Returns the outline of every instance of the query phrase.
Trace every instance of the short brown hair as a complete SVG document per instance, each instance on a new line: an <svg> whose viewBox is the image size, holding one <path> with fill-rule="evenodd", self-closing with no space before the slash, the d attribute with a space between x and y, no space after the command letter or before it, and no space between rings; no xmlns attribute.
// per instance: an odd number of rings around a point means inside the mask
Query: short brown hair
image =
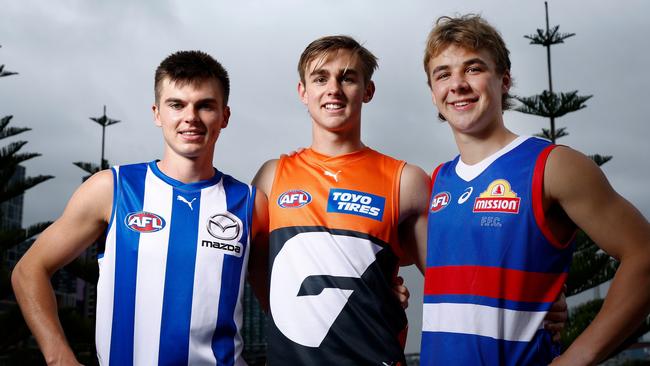
<svg viewBox="0 0 650 366"><path fill-rule="evenodd" d="M301 55L298 65L298 71L300 76L300 80L305 84L305 71L309 63L317 58L322 57L332 52L342 49L349 50L358 57L361 62L364 81L366 84L370 81L373 74L378 66L376 57L368 50L351 37L343 35L336 35L322 37L310 43L305 49Z"/></svg>
<svg viewBox="0 0 650 366"><path fill-rule="evenodd" d="M182 84L180 85L193 84L211 79L218 81L223 93L224 104L227 105L230 89L230 85L228 73L222 65L207 53L197 50L192 51L178 51L165 58L160 64L156 70L154 87L156 104L158 105L162 86L162 82L166 77L172 82Z"/></svg>
<svg viewBox="0 0 650 366"><path fill-rule="evenodd" d="M443 16L437 19L436 24L428 35L423 62L428 84L431 86L431 81L428 68L430 60L438 55L448 47L453 45L475 51L482 50L486 51L491 55L496 66L496 71L501 74L510 71L511 65L509 57L509 52L499 32L479 15L471 14L455 17ZM508 93L504 93L502 100L502 109L507 110L513 106L512 99Z"/></svg>

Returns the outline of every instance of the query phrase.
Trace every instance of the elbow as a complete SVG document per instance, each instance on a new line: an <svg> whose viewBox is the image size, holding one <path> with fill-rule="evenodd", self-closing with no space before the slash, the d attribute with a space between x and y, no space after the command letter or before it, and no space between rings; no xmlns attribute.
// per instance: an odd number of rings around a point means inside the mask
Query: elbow
<svg viewBox="0 0 650 366"><path fill-rule="evenodd" d="M18 294L23 286L28 275L21 260L16 265L13 270L11 274L11 283L14 293L14 294Z"/></svg>

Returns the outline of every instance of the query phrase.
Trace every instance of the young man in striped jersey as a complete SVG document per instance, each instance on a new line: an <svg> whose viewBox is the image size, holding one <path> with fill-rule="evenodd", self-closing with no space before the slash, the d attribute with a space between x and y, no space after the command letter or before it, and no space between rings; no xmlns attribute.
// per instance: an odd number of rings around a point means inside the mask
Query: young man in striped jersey
<svg viewBox="0 0 650 366"><path fill-rule="evenodd" d="M15 293L26 320L49 364L78 364L67 342L57 316L56 302L49 280L54 272L75 258L97 238L105 235L106 246L98 255L100 274L98 285L96 339L98 360L103 365L138 365L171 364L241 365L242 340L239 332L242 318L241 301L248 260L253 258L252 243L257 240L265 241L267 230L267 205L265 195L212 167L213 153L221 129L227 126L231 114L228 106L229 82L226 70L209 55L199 51L180 51L166 58L156 70L154 120L163 133L164 151L162 159L145 163L114 167L96 174L78 188L70 200L62 216L43 233L16 266L12 278Z"/></svg>
<svg viewBox="0 0 650 366"><path fill-rule="evenodd" d="M441 119L448 122L460 153L456 159L441 165L434 171L428 223L428 245L425 280L421 363L427 365L596 365L634 330L650 309L650 224L632 205L614 191L599 168L583 154L564 146L556 146L537 138L518 136L504 127L503 112L509 105L508 94L511 84L509 52L497 31L480 17L470 15L458 18L442 17L430 33L425 53L424 66L432 93L432 98ZM574 233L579 226L605 251L621 261L600 313L582 335L560 357L548 333L541 328L545 314L563 286L572 257Z"/></svg>

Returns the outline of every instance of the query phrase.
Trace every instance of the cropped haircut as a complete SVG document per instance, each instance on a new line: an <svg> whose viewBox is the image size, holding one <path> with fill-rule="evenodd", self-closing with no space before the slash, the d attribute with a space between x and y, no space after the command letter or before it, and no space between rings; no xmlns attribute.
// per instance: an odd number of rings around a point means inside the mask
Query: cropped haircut
<svg viewBox="0 0 650 366"><path fill-rule="evenodd" d="M510 71L511 65L509 57L509 52L499 32L479 15L470 14L456 17L443 16L437 19L436 24L428 35L423 62L428 84L431 86L431 76L429 72L429 63L431 59L437 56L451 45L474 51L487 51L495 63L497 72L501 75ZM502 110L510 109L513 105L512 98L507 92L502 95Z"/></svg>
<svg viewBox="0 0 650 366"><path fill-rule="evenodd" d="M378 68L377 57L351 37L344 35L336 35L334 36L326 36L318 39L310 43L305 49L301 55L298 65L298 72L302 83L305 84L305 71L310 62L317 59L325 57L331 53L342 49L352 51L353 55L357 56L360 61L362 69L363 77L365 84L369 83L375 70Z"/></svg>
<svg viewBox="0 0 650 366"><path fill-rule="evenodd" d="M167 78L172 82L182 86L190 84L196 84L208 80L217 80L223 92L224 105L227 105L230 91L230 83L228 73L222 65L207 53L197 50L191 51L178 51L170 55L163 60L155 71L155 98L156 104L158 104L162 89L162 81Z"/></svg>

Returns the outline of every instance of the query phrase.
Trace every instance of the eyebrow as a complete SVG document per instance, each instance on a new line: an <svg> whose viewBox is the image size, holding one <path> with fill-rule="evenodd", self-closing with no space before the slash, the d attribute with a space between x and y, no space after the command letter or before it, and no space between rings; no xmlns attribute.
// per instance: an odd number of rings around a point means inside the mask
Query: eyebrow
<svg viewBox="0 0 650 366"><path fill-rule="evenodd" d="M357 75L360 73L356 70L351 68L344 68L339 70L340 74L343 75ZM312 71L309 75L310 77L318 75L329 75L330 73L329 71L321 68Z"/></svg>
<svg viewBox="0 0 650 366"><path fill-rule="evenodd" d="M164 100L165 105L166 104L171 103L187 103L183 100L178 98L175 98L171 97L173 98L168 98ZM214 98L205 98L196 102L195 104L211 103L215 103L218 101Z"/></svg>
<svg viewBox="0 0 650 366"><path fill-rule="evenodd" d="M488 66L487 63L480 58L473 58L463 62L463 66L466 67L473 64L479 64L486 67ZM451 67L448 65L442 65L435 67L432 71L432 75L444 70L447 70Z"/></svg>

